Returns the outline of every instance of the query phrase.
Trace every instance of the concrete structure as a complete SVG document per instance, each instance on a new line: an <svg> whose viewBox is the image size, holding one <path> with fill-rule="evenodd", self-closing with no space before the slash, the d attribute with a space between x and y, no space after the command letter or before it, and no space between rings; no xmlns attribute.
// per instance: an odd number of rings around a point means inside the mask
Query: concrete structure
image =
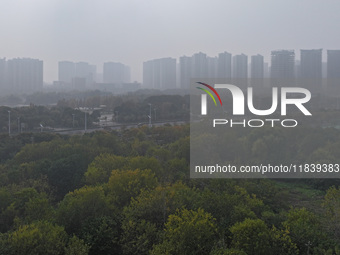
<svg viewBox="0 0 340 255"><path fill-rule="evenodd" d="M218 58L216 57L207 57L207 77L205 78L217 78L218 64Z"/></svg>
<svg viewBox="0 0 340 255"><path fill-rule="evenodd" d="M179 79L180 87L183 89L189 89L190 87L190 80L192 77L192 58L187 56L181 56L179 60Z"/></svg>
<svg viewBox="0 0 340 255"><path fill-rule="evenodd" d="M313 49L311 50L301 50L301 56L300 73L299 78L301 86L308 89L315 90L320 90L322 86L322 49Z"/></svg>
<svg viewBox="0 0 340 255"><path fill-rule="evenodd" d="M60 61L58 64L58 79L59 83L65 86L69 86L75 89L81 89L92 88L96 80L96 66L90 64L86 62L78 62L76 63L68 61ZM85 82L85 88L84 85L84 80Z"/></svg>
<svg viewBox="0 0 340 255"><path fill-rule="evenodd" d="M71 84L72 80L75 76L75 65L73 62L67 61L62 61L58 62L58 81L61 82Z"/></svg>
<svg viewBox="0 0 340 255"><path fill-rule="evenodd" d="M327 50L327 86L330 87L336 88L340 88L340 50Z"/></svg>
<svg viewBox="0 0 340 255"><path fill-rule="evenodd" d="M7 87L9 91L17 93L28 93L32 92L41 91L43 86L43 61L37 59L25 58L18 58L12 59L7 61Z"/></svg>
<svg viewBox="0 0 340 255"><path fill-rule="evenodd" d="M258 54L258 55L251 56L251 78L250 85L253 87L264 87L264 58L263 56Z"/></svg>
<svg viewBox="0 0 340 255"><path fill-rule="evenodd" d="M79 63L75 63L75 77L73 78L84 78L86 82L86 87L88 88L92 87L95 81L96 73L96 66L90 64L86 62L77 62Z"/></svg>
<svg viewBox="0 0 340 255"><path fill-rule="evenodd" d="M7 78L7 62L5 58L1 59L0 60L0 87L1 91L5 91L7 89L6 86L7 80L6 82Z"/></svg>
<svg viewBox="0 0 340 255"><path fill-rule="evenodd" d="M160 59L156 59L144 62L143 65L143 87L145 88L162 89L160 90L169 89L176 89L176 59L170 58L162 58Z"/></svg>
<svg viewBox="0 0 340 255"><path fill-rule="evenodd" d="M103 64L103 82L106 83L115 83L120 84L125 83L129 83L131 79L130 76L130 67L125 65L121 63L111 62L107 62Z"/></svg>
<svg viewBox="0 0 340 255"><path fill-rule="evenodd" d="M192 78L208 78L208 66L207 55L204 53L200 52L195 54L192 56Z"/></svg>
<svg viewBox="0 0 340 255"><path fill-rule="evenodd" d="M230 81L232 76L231 74L232 66L232 54L231 54L227 52L223 52L218 55L218 61L217 74L217 78L222 79L226 79L224 80Z"/></svg>
<svg viewBox="0 0 340 255"><path fill-rule="evenodd" d="M233 72L232 80L233 84L235 84L239 86L240 88L245 89L248 85L248 58L245 54L241 54L239 55L235 55L233 58L233 65L232 74Z"/></svg>
<svg viewBox="0 0 340 255"><path fill-rule="evenodd" d="M276 51L272 51L271 54L271 86L276 87L295 86L295 72L294 68L295 64L295 55L294 50L278 50Z"/></svg>

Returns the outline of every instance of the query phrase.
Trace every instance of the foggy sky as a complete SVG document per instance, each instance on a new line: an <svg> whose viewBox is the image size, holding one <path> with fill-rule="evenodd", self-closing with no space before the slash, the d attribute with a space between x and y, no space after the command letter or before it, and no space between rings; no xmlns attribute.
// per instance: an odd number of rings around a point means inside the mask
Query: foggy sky
<svg viewBox="0 0 340 255"><path fill-rule="evenodd" d="M234 55L244 53L249 56L258 53L265 56L265 61L269 61L270 51L277 49L295 49L295 55L299 58L299 49L312 49L319 48L328 49L340 49L340 1L333 0L212 0L108 0L0 0L0 27L1 37L0 58L29 57L44 60L44 80L50 82L57 79L58 61L64 60L89 62L97 65L97 70L101 72L103 62L111 61L124 63L131 66L132 80L142 81L142 63L147 60L164 57L179 57L185 55L189 56L200 51L214 57L221 52L228 51Z"/></svg>

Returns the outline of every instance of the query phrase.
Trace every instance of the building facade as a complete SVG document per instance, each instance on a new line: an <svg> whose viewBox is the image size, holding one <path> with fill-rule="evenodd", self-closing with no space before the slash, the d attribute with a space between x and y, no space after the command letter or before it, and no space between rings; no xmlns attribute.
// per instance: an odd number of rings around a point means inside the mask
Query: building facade
<svg viewBox="0 0 340 255"><path fill-rule="evenodd" d="M43 86L43 61L37 59L23 58L14 58L16 59L11 59L7 61L7 87L10 91L18 93L28 93L32 92L41 91Z"/></svg>
<svg viewBox="0 0 340 255"><path fill-rule="evenodd" d="M336 88L340 88L340 50L327 50L327 86L330 87Z"/></svg>
<svg viewBox="0 0 340 255"><path fill-rule="evenodd" d="M107 62L103 64L103 82L106 83L114 83L118 84L129 83L131 79L130 76L130 67L125 65L121 63L111 62Z"/></svg>
<svg viewBox="0 0 340 255"><path fill-rule="evenodd" d="M258 55L251 56L251 76L250 85L253 87L264 87L264 58L263 56L258 54Z"/></svg>
<svg viewBox="0 0 340 255"><path fill-rule="evenodd" d="M244 54L239 54L241 55L235 55L233 58L233 67L232 71L233 75L232 77L232 81L234 84L239 86L240 88L245 89L248 85L248 56Z"/></svg>
<svg viewBox="0 0 340 255"><path fill-rule="evenodd" d="M147 61L143 63L143 87L145 88L158 89L162 90L167 89L176 89L176 59L172 58L162 58L160 59L156 59Z"/></svg>
<svg viewBox="0 0 340 255"><path fill-rule="evenodd" d="M274 88L275 87L295 86L295 55L294 50L277 50L271 52L271 84Z"/></svg>
<svg viewBox="0 0 340 255"><path fill-rule="evenodd" d="M313 90L320 90L322 86L322 49L314 49L310 50L301 50L300 66L299 83L300 83L302 87Z"/></svg>

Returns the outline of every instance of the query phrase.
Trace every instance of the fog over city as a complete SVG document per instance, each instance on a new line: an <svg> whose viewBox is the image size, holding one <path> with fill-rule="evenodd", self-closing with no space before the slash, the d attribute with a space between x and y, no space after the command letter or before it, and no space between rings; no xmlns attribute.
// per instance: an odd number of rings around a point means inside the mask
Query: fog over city
<svg viewBox="0 0 340 255"><path fill-rule="evenodd" d="M326 49L339 49L339 28L338 15L340 8L340 1L327 1L305 0L299 1L288 0L269 1L259 0L223 1L219 0L205 1L190 0L186 1L118 1L101 0L97 1L41 0L1 0L0 29L2 34L0 58L30 58L44 60L44 81L49 83L58 80L58 61L86 62L97 66L97 72L102 73L103 62L120 62L131 67L131 81L143 82L143 62L153 59L169 57L179 59L182 55L191 56L196 53L203 52L213 57L226 50L234 55L243 53L249 56L259 54L264 55L264 62L270 62L270 54L272 50L285 49L295 49L296 60L300 58L299 49L323 49L323 58L326 59Z"/></svg>
<svg viewBox="0 0 340 255"><path fill-rule="evenodd" d="M271 255L340 254L340 0L38 0L0 0L0 255L105 255L118 254L183 255L206 254Z"/></svg>

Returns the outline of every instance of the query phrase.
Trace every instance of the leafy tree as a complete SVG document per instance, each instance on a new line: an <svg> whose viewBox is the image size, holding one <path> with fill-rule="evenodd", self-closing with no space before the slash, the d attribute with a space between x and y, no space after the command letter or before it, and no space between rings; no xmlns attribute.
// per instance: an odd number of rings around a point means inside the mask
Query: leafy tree
<svg viewBox="0 0 340 255"><path fill-rule="evenodd" d="M105 153L98 156L92 161L84 175L85 177L85 182L88 184L93 184L91 185L103 183L108 181L111 174L112 170L118 169L122 169L127 163L127 158L110 154Z"/></svg>
<svg viewBox="0 0 340 255"><path fill-rule="evenodd" d="M52 216L53 210L45 193L39 193L33 188L24 188L17 191L12 191L11 198L7 207L2 209L0 224L0 228L2 231L6 231L13 225L15 217L17 217L19 222L21 221L26 223L30 223L34 220L41 220L50 219Z"/></svg>
<svg viewBox="0 0 340 255"><path fill-rule="evenodd" d="M132 169L130 170L138 169L142 170L149 169L159 178L163 175L163 171L162 167L157 159L153 157L146 157L136 156L138 157L134 157L129 160L125 169Z"/></svg>
<svg viewBox="0 0 340 255"><path fill-rule="evenodd" d="M271 241L271 235L270 231L266 225L265 222L259 219L246 219L242 222L237 223L230 228L232 235L232 247L242 250L249 255L259 255L263 254L264 255L273 254L271 248L272 250Z"/></svg>
<svg viewBox="0 0 340 255"><path fill-rule="evenodd" d="M25 207L24 220L26 223L30 223L34 221L41 220L53 220L54 216L54 211L46 195L47 194L42 194L38 197L32 198L30 198L28 202L25 203Z"/></svg>
<svg viewBox="0 0 340 255"><path fill-rule="evenodd" d="M155 243L159 240L161 232L154 223L147 221L143 219L139 220L133 219L125 219L124 224L123 222L122 229L123 233L121 239L123 254L129 255L136 254L134 255L144 254L148 254L154 243Z"/></svg>
<svg viewBox="0 0 340 255"><path fill-rule="evenodd" d="M114 214L109 216L104 216L96 218L89 218L88 220L84 221L83 226L80 233L80 237L90 246L89 253L91 255L102 254L100 255L113 254L121 254L121 248L119 242L120 232L121 234L120 226L120 222L118 217L113 218Z"/></svg>
<svg viewBox="0 0 340 255"><path fill-rule="evenodd" d="M329 239L324 232L321 227L321 223L316 215L305 208L300 209L291 209L288 213L286 221L283 222L283 226L288 229L293 242L296 243L300 254L308 253L316 247L321 246L330 246Z"/></svg>
<svg viewBox="0 0 340 255"><path fill-rule="evenodd" d="M323 205L326 211L326 216L325 218L327 223L328 229L329 227L330 232L334 233L334 236L338 239L336 240L340 240L340 189L333 186L329 188L324 198Z"/></svg>
<svg viewBox="0 0 340 255"><path fill-rule="evenodd" d="M97 187L91 187L85 186L81 188L67 194L62 201L61 201L57 210L57 222L61 225L65 226L66 231L71 234L72 233L79 234L81 230L85 223L91 220L104 216L108 215L112 212L105 196L103 188L99 186Z"/></svg>
<svg viewBox="0 0 340 255"><path fill-rule="evenodd" d="M138 197L131 199L130 205L124 208L123 216L121 241L122 243L123 251L130 251L125 254L132 253L133 248L135 250L134 254L144 254L153 247L151 246L158 242L164 225L169 215L175 213L178 208L197 209L197 203L199 196L198 192L181 183L176 183L172 185L164 187L159 186L152 190L143 190Z"/></svg>
<svg viewBox="0 0 340 255"><path fill-rule="evenodd" d="M29 255L57 255L64 254L64 251L67 240L67 235L62 226L61 227L45 221L39 221L33 223L29 225L20 226L19 229L9 234L5 244L9 246L8 247L9 254L18 255L16 254Z"/></svg>
<svg viewBox="0 0 340 255"><path fill-rule="evenodd" d="M74 235L74 236L69 239L67 246L65 249L65 255L87 255L89 254L90 246L87 244L81 239Z"/></svg>
<svg viewBox="0 0 340 255"><path fill-rule="evenodd" d="M64 158L54 161L48 171L47 175L49 182L52 187L56 189L56 193L55 195L58 200L62 199L68 192L80 187L82 177L86 169L86 162L81 154L75 154Z"/></svg>
<svg viewBox="0 0 340 255"><path fill-rule="evenodd" d="M209 254L212 255L246 255L248 254L244 252L244 251L232 248L228 249L220 248L216 248Z"/></svg>
<svg viewBox="0 0 340 255"><path fill-rule="evenodd" d="M209 254L214 244L217 233L217 229L215 221L211 214L207 213L202 209L199 209L195 211L191 210L183 209L181 210L177 210L176 214L170 215L165 226L165 230L163 242L155 246L150 254Z"/></svg>
<svg viewBox="0 0 340 255"><path fill-rule="evenodd" d="M131 170L113 170L107 185L109 193L109 196L115 204L122 208L123 206L127 205L132 197L136 197L142 190L147 190L152 189L157 186L157 180L151 170L141 170L137 169L133 171Z"/></svg>

